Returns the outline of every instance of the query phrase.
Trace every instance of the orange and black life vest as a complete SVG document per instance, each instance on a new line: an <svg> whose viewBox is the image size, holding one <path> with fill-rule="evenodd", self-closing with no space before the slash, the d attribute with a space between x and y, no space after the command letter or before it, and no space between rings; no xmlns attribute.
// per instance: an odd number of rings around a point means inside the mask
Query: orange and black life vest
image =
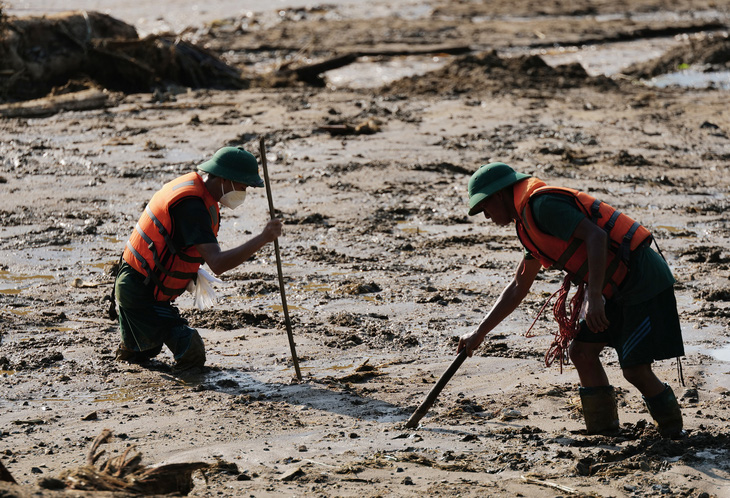
<svg viewBox="0 0 730 498"><path fill-rule="evenodd" d="M126 262L146 277L145 283L154 283L154 298L159 301L173 300L185 291L188 283L196 278L198 269L204 261L195 247L180 248L173 241L174 221L170 215L170 209L184 199L196 197L202 199L211 217L211 227L216 237L219 229L219 204L208 191L201 178L195 171L182 176L166 184L150 200L126 245L123 257Z"/></svg>
<svg viewBox="0 0 730 498"><path fill-rule="evenodd" d="M567 188L547 186L542 180L530 178L513 185L514 202L518 215L516 226L518 236L523 246L535 256L544 267L551 267L566 271L574 283L588 282L588 266L586 246L583 240L575 238L565 241L541 231L534 220L530 200L536 196L549 193L567 196L575 201L575 206L592 221L608 233L609 243L602 294L608 298L615 294L619 286L627 276L630 253L639 247L650 244L652 240L650 232L640 224L611 206L583 192Z"/></svg>

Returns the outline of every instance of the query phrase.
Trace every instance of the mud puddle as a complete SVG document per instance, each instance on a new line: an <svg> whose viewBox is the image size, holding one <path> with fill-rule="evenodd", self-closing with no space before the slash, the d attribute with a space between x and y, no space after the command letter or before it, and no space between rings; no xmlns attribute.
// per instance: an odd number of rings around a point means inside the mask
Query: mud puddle
<svg viewBox="0 0 730 498"><path fill-rule="evenodd" d="M42 282L45 282L56 279L55 275L45 274L28 274L12 272L8 270L0 270L0 294L5 294L12 295L19 294Z"/></svg>
<svg viewBox="0 0 730 498"><path fill-rule="evenodd" d="M652 78L653 79L647 81L647 84L661 88L665 88L671 86L700 89L712 88L722 90L730 90L730 71L705 72L701 69L688 69L676 73L672 73Z"/></svg>
<svg viewBox="0 0 730 498"><path fill-rule="evenodd" d="M364 57L346 67L326 72L326 80L333 89L340 88L362 89L367 88L377 88L401 78L420 75L443 67L448 62L449 57L432 57L412 56L408 57L388 58L380 58Z"/></svg>
<svg viewBox="0 0 730 498"><path fill-rule="evenodd" d="M730 362L730 343L729 343L723 347L718 349L710 350L709 353L718 360L726 362Z"/></svg>
<svg viewBox="0 0 730 498"><path fill-rule="evenodd" d="M573 46L534 50L528 51L532 55L538 55L547 63L552 66L576 63L580 63L590 76L604 75L609 76L618 74L623 69L635 63L648 61L660 56L669 48L682 43L673 37L646 39L624 42L618 42L599 45Z"/></svg>

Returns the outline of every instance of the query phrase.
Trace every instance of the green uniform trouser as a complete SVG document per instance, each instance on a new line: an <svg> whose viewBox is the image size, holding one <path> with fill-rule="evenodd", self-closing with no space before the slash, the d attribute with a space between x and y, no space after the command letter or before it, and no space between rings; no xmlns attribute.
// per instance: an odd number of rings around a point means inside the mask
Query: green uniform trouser
<svg viewBox="0 0 730 498"><path fill-rule="evenodd" d="M149 288L141 284L145 278L130 266L125 264L120 267L115 286L115 292L119 313L119 321L122 345L124 349L137 354L129 355L130 360L139 360L152 358L161 352L163 343L169 348L176 360L174 369L179 370L203 366L205 362L205 353L202 339L197 331L189 326L187 320L180 316L179 310L169 302L152 300Z"/></svg>

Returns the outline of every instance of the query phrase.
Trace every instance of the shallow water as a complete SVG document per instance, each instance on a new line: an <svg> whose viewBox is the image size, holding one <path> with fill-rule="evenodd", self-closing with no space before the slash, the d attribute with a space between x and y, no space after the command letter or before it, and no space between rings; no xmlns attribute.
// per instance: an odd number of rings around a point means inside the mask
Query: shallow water
<svg viewBox="0 0 730 498"><path fill-rule="evenodd" d="M15 273L8 270L0 270L0 294L14 295L19 294L25 289L30 287L42 281L52 280L56 278L52 275L44 274L35 274Z"/></svg>
<svg viewBox="0 0 730 498"><path fill-rule="evenodd" d="M614 75L633 64L649 61L660 56L669 49L682 43L671 36L666 38L645 39L596 45L561 47L531 51L532 55L538 55L550 65L555 66L577 62L581 64L589 75L594 76L602 75L609 76Z"/></svg>
<svg viewBox="0 0 730 498"><path fill-rule="evenodd" d="M689 69L678 72L658 76L647 81L647 84L661 88L672 86L677 86L687 88L715 88L725 90L730 90L730 71L705 72L700 69Z"/></svg>
<svg viewBox="0 0 730 498"><path fill-rule="evenodd" d="M730 362L730 342L723 347L718 349L709 351L712 356L721 361Z"/></svg>
<svg viewBox="0 0 730 498"><path fill-rule="evenodd" d="M437 57L412 56L408 57L386 58L381 59L365 57L356 62L345 67L326 72L326 79L329 85L334 88L343 87L356 89L369 88L377 88L401 78L424 74L438 69L444 66L451 57Z"/></svg>
<svg viewBox="0 0 730 498"><path fill-rule="evenodd" d="M710 21L724 19L727 15L717 10L711 9L712 10L685 12L686 13L672 12L668 12L620 13L605 14L592 16L553 16L539 15L532 17L506 16L492 17L494 16L477 16L472 18L472 22L478 23L498 19L513 23L524 22L528 22L537 19L587 19L591 18L601 22L606 22L620 20L624 19L628 22L640 22L695 21L699 20Z"/></svg>

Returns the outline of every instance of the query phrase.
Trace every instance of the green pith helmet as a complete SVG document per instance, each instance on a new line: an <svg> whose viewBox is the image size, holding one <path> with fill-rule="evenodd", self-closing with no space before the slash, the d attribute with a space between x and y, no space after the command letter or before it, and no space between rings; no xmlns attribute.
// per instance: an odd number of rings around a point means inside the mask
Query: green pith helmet
<svg viewBox="0 0 730 498"><path fill-rule="evenodd" d="M482 165L471 177L468 184L469 204L469 215L472 216L478 214L479 210L475 209L481 202L502 189L512 185L521 180L532 177L529 175L515 172L510 166L500 162L495 162L486 165Z"/></svg>
<svg viewBox="0 0 730 498"><path fill-rule="evenodd" d="M264 182L260 177L258 173L258 164L256 158L250 153L241 148L235 147L223 147L217 151L211 159L201 164L198 169L219 177L248 185L252 187L264 187Z"/></svg>

